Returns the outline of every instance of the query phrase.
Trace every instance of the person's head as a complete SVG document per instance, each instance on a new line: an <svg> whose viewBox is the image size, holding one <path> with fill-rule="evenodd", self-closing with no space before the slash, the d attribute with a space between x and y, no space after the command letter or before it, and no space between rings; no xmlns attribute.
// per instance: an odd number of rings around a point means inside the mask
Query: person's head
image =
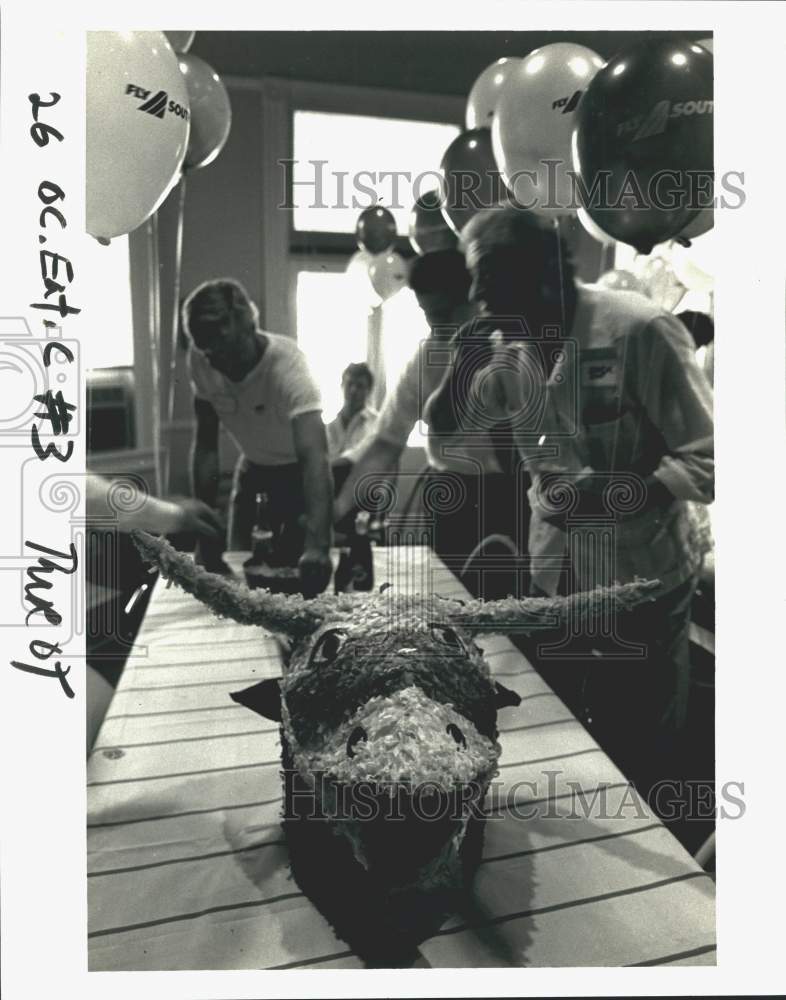
<svg viewBox="0 0 786 1000"><path fill-rule="evenodd" d="M358 412L363 408L374 383L373 373L366 363L361 362L349 364L342 374L342 387L345 404L351 414Z"/></svg>
<svg viewBox="0 0 786 1000"><path fill-rule="evenodd" d="M194 290L185 301L183 307L183 325L195 348L204 354L213 368L231 378L240 378L250 370L258 357L255 339L257 328L258 312L243 286L238 282L231 279L218 279L205 282Z"/></svg>
<svg viewBox="0 0 786 1000"><path fill-rule="evenodd" d="M430 327L459 325L471 317L473 309L468 297L470 278L461 251L449 249L424 254L416 258L411 266L409 274L409 286L413 291Z"/></svg>
<svg viewBox="0 0 786 1000"><path fill-rule="evenodd" d="M524 209L513 207L497 207L481 211L470 220L461 232L460 242L472 280L469 295L486 314L501 317L521 317L529 324L536 326L550 323L570 325L575 301L575 275L570 254L554 223Z"/></svg>
<svg viewBox="0 0 786 1000"><path fill-rule="evenodd" d="M714 339L714 323L711 317L704 313L690 310L686 310L676 315L678 320L679 319L692 335L696 348L698 349L711 343Z"/></svg>

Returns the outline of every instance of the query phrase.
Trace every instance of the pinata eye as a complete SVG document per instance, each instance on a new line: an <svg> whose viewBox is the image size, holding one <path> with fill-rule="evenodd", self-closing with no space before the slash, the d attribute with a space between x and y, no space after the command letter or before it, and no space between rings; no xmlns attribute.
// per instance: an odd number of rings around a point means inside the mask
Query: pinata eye
<svg viewBox="0 0 786 1000"><path fill-rule="evenodd" d="M309 662L309 666L321 666L331 663L335 660L342 645L346 637L346 632L342 629L330 629L322 634L312 650Z"/></svg>
<svg viewBox="0 0 786 1000"><path fill-rule="evenodd" d="M355 755L355 747L362 742L366 742L368 738L366 730L361 726L357 726L350 735L347 742L347 753L348 757L353 758Z"/></svg>
<svg viewBox="0 0 786 1000"><path fill-rule="evenodd" d="M452 736L457 745L459 745L466 749L467 744L465 736L459 727L452 723L447 725L447 733Z"/></svg>
<svg viewBox="0 0 786 1000"><path fill-rule="evenodd" d="M452 627L438 624L430 624L430 629L431 633L434 637L438 641L455 649L464 652L464 646L458 634Z"/></svg>

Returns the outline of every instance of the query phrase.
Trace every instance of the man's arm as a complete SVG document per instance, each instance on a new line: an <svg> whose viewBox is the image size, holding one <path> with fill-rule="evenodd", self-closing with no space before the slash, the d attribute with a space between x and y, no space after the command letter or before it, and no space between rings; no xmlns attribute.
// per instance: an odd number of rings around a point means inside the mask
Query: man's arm
<svg viewBox="0 0 786 1000"><path fill-rule="evenodd" d="M706 504L714 499L713 395L709 382L697 363L692 339L680 322L669 316L651 323L641 344L638 372L641 399L650 418L663 436L668 449L652 476L647 479L648 491Z"/></svg>
<svg viewBox="0 0 786 1000"><path fill-rule="evenodd" d="M645 495L642 510L665 506L676 498L709 505L714 499L713 395L709 382L697 363L692 339L682 324L670 316L662 316L650 323L628 347L628 364L635 386L635 392L649 419L662 435L667 449L655 470L644 478ZM602 510L603 479L590 476L574 483L582 493L582 499Z"/></svg>
<svg viewBox="0 0 786 1000"><path fill-rule="evenodd" d="M299 562L304 595L308 590L314 594L321 592L328 583L332 569L329 553L332 527L333 486L332 473L328 457L325 430L319 411L312 411L295 416L292 421L294 447L302 473L306 516L304 552Z"/></svg>
<svg viewBox="0 0 786 1000"><path fill-rule="evenodd" d="M219 539L225 528L213 510L198 500L192 499L170 500L154 497L139 488L129 479L121 480L124 493L133 495L133 502L127 502L121 507L112 504L110 496L113 481L94 474L88 474L86 484L87 518L94 519L110 516L114 518L119 531L128 532L137 529L159 534L190 532L212 539Z"/></svg>
<svg viewBox="0 0 786 1000"><path fill-rule="evenodd" d="M195 497L203 501L211 507L215 507L217 501L219 473L219 456L218 443L219 419L213 407L208 401L194 397L194 410L196 417L196 426L191 458L192 484L192 491Z"/></svg>
<svg viewBox="0 0 786 1000"><path fill-rule="evenodd" d="M451 351L453 357L438 385L426 401L423 411L423 418L429 427L429 436L449 436L466 430L466 425L475 426L471 416L473 408L482 405L485 413L487 405L480 397L471 396L474 378L483 370L493 363L495 355L490 329L484 324L474 322L465 325L458 330L446 348Z"/></svg>

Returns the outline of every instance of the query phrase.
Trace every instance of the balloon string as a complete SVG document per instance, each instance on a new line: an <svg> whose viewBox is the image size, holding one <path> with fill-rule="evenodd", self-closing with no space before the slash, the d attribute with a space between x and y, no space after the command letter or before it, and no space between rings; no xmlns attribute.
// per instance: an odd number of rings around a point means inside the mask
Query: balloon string
<svg viewBox="0 0 786 1000"><path fill-rule="evenodd" d="M148 319L151 341L151 377L152 381L153 457L156 495L161 495L162 481L161 458L160 367L159 361L160 339L160 284L158 238L158 213L154 213L147 222L147 233L149 246L148 303Z"/></svg>
<svg viewBox="0 0 786 1000"><path fill-rule="evenodd" d="M562 242L560 236L560 225L558 217L554 216L553 223L557 247L557 253L559 273L560 299L562 317L563 337L567 337L566 320L565 297L562 250Z"/></svg>
<svg viewBox="0 0 786 1000"><path fill-rule="evenodd" d="M167 404L166 411L169 445L166 466L166 488L171 491L171 457L174 434L174 419L178 338L180 327L180 297L184 219L184 210L186 194L186 172L182 173L180 181L175 247L173 286L173 309L171 339L171 351L169 361L169 379L167 389Z"/></svg>

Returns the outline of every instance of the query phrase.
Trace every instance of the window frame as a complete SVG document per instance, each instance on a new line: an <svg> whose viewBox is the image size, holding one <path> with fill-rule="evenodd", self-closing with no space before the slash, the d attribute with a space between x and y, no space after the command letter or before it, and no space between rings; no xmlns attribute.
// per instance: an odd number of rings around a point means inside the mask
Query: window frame
<svg viewBox="0 0 786 1000"><path fill-rule="evenodd" d="M293 159L294 111L306 111L391 118L448 124L464 129L465 101L463 97L338 84L329 84L272 77L257 79L227 76L224 81L230 89L251 90L261 93L261 127L263 139L262 185L263 229L265 236L265 252L262 264L263 324L271 331L296 336L292 274L289 257L310 254L336 257L345 265L356 247L353 235L319 232L313 233L294 230L293 209L286 208L290 193L286 188L286 173L278 160ZM396 249L407 257L413 255L406 233L397 240Z"/></svg>

